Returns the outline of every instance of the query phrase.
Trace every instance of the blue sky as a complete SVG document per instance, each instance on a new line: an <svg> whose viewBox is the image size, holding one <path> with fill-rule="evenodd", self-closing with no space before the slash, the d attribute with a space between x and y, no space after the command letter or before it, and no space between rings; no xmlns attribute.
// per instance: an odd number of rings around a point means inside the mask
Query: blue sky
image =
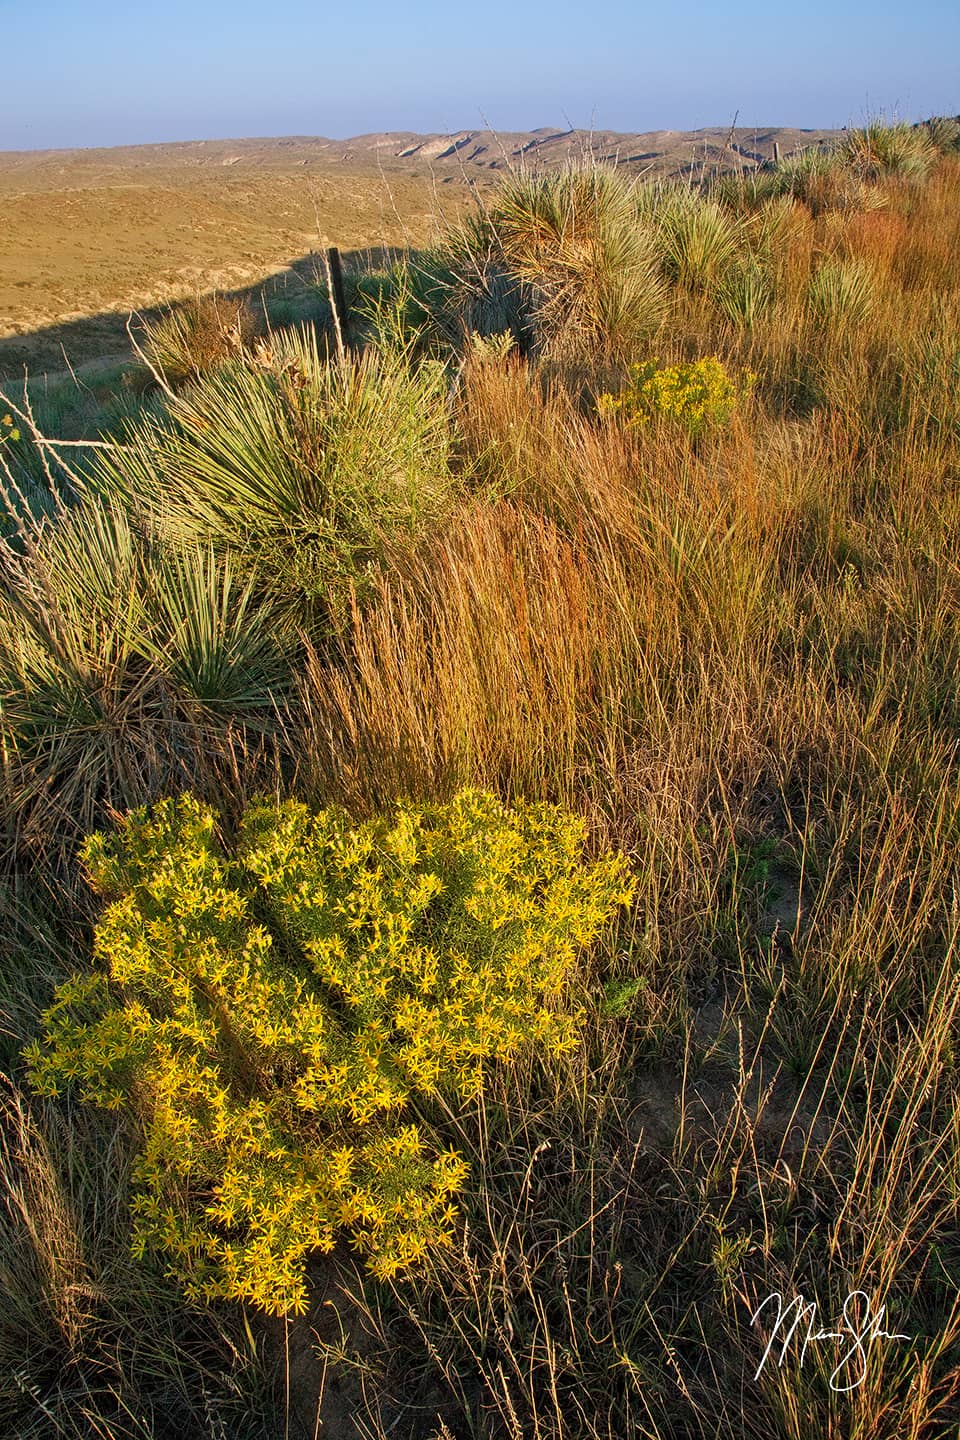
<svg viewBox="0 0 960 1440"><path fill-rule="evenodd" d="M917 0L911 4L809 1L806 5L685 3L678 6L609 0L604 3L426 0L329 4L320 0L1 0L0 149L109 145L192 139L305 134L338 137L378 130L446 131L490 125L503 130L567 124L629 131L728 124L761 125L839 126L879 114L910 120L960 111L960 3L956 0Z"/></svg>

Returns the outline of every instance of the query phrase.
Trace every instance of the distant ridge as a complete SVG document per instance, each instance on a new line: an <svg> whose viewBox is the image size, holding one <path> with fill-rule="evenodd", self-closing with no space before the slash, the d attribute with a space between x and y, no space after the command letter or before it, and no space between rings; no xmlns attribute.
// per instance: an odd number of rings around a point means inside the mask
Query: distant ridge
<svg viewBox="0 0 960 1440"><path fill-rule="evenodd" d="M244 169L289 169L295 166L324 170L339 167L378 168L390 173L437 174L443 179L481 178L489 173L523 167L560 164L577 159L591 159L599 163L618 163L635 172L658 176L749 171L773 160L775 144L783 157L795 150L831 142L839 131L785 127L724 127L682 131L618 132L544 127L523 133L465 129L454 133L376 132L342 140L305 136L195 141L93 149L0 152L0 164L5 168L70 165L81 170L87 164L125 171L162 167L195 168L226 166Z"/></svg>

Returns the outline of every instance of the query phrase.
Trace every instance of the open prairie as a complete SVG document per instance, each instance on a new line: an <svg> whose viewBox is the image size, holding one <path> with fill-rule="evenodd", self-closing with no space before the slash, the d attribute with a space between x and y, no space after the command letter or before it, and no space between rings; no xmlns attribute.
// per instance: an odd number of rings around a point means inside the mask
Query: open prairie
<svg viewBox="0 0 960 1440"><path fill-rule="evenodd" d="M73 366L126 353L126 315L201 293L254 287L274 276L276 288L294 291L306 284L303 260L312 252L334 244L346 251L383 244L420 244L435 230L440 204L429 176L400 174L385 178L373 167L307 169L285 163L280 149L272 163L229 164L220 159L192 161L193 147L159 147L160 153L141 157L134 151L0 157L0 203L5 221L0 232L0 375L65 368L64 352Z"/></svg>
<svg viewBox="0 0 960 1440"><path fill-rule="evenodd" d="M25 365L38 374L84 363L127 356L126 315L208 291L247 289L269 281L271 292L294 298L313 277L310 253L334 244L346 252L386 246L419 246L435 235L444 215L458 212L471 186L488 186L510 167L555 164L589 154L602 161L617 160L633 173L666 174L752 168L774 154L821 142L832 132L791 130L671 132L626 134L543 131L506 135L466 131L453 135L377 134L340 142L311 138L217 141L104 149L0 153L0 379L18 377Z"/></svg>

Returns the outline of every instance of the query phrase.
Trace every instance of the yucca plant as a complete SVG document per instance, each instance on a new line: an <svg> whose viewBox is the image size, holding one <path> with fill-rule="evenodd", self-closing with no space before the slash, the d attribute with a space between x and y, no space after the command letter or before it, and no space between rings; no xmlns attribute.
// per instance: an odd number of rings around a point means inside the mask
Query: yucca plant
<svg viewBox="0 0 960 1440"><path fill-rule="evenodd" d="M515 344L526 353L535 343L535 296L529 285L510 268L490 214L477 211L449 226L440 244L395 267L395 287L400 300L405 334L411 334L416 348L448 357L461 355L473 334L484 336L509 332Z"/></svg>
<svg viewBox="0 0 960 1440"><path fill-rule="evenodd" d="M885 203L885 198L849 160L848 156L836 147L825 149L811 147L796 155L788 157L774 173L777 193L803 202L815 216L836 210L844 211L874 208Z"/></svg>
<svg viewBox="0 0 960 1440"><path fill-rule="evenodd" d="M236 741L241 745L281 700L296 653L277 608L261 598L253 605L255 576L240 585L229 563L196 546L177 551L140 535L123 507L90 500L20 535L25 555L5 545L0 552L0 781L6 814L38 845L67 845L104 813L153 797L166 785L207 782Z"/></svg>
<svg viewBox="0 0 960 1440"><path fill-rule="evenodd" d="M236 361L169 400L166 415L132 428L123 451L106 452L97 465L97 480L109 491L123 495L167 540L229 549L237 565L298 606L305 598L333 603L345 587L369 574L394 542L413 536L446 510L453 488L447 461L446 379L442 367L432 361L411 369L404 356L371 350L333 362L321 355L315 333L304 330L277 337L261 358Z"/></svg>
<svg viewBox="0 0 960 1440"><path fill-rule="evenodd" d="M719 176L710 183L708 191L709 197L737 215L749 214L762 205L782 195L782 187L779 170L769 166L763 166L752 172Z"/></svg>
<svg viewBox="0 0 960 1440"><path fill-rule="evenodd" d="M539 175L519 175L505 182L488 214L488 223L509 277L529 295L530 324L537 352L551 359L618 361L631 357L639 343L656 328L665 310L666 290L652 230L638 216L634 185L619 171L600 167L572 167Z"/></svg>
<svg viewBox="0 0 960 1440"><path fill-rule="evenodd" d="M677 283L686 288L700 290L715 290L722 282L743 244L743 231L733 216L720 204L693 191L677 188L660 216L660 235L665 264Z"/></svg>
<svg viewBox="0 0 960 1440"><path fill-rule="evenodd" d="M813 314L822 324L843 327L855 326L866 320L874 311L877 301L877 287L875 274L867 264L853 260L828 260L817 270L808 287L808 299Z"/></svg>
<svg viewBox="0 0 960 1440"><path fill-rule="evenodd" d="M122 509L89 506L30 537L27 557L4 550L0 599L0 717L5 807L17 821L50 837L74 820L88 825L101 805L127 804L141 786L149 790L149 774L161 761L148 719L153 703L151 676L134 648L133 637L142 618L136 542ZM128 744L135 733L139 743Z"/></svg>
<svg viewBox="0 0 960 1440"><path fill-rule="evenodd" d="M937 149L929 132L924 127L915 127L902 123L889 125L877 122L873 122L864 127L849 131L842 140L838 149L839 157L862 179L871 182L893 175L909 178L922 178L927 174L936 159Z"/></svg>
<svg viewBox="0 0 960 1440"><path fill-rule="evenodd" d="M936 116L925 122L923 128L935 149L944 155L960 150L960 117Z"/></svg>
<svg viewBox="0 0 960 1440"><path fill-rule="evenodd" d="M798 205L790 194L779 194L765 199L746 220L744 226L744 237L750 249L762 263L775 261L784 248L790 246L809 223L809 215L802 205Z"/></svg>
<svg viewBox="0 0 960 1440"><path fill-rule="evenodd" d="M195 545L181 548L152 546L144 575L146 622L136 637L138 649L159 668L179 698L207 708L213 713L253 716L273 712L288 683L296 650L296 638L275 606L258 594L255 574L241 581L229 553L218 559L212 546Z"/></svg>
<svg viewBox="0 0 960 1440"><path fill-rule="evenodd" d="M777 193L781 195L787 194L802 199L810 183L835 170L839 163L834 150L810 146L785 157L772 173L776 181Z"/></svg>
<svg viewBox="0 0 960 1440"><path fill-rule="evenodd" d="M719 305L725 315L735 324L746 329L752 329L760 318L767 312L772 298L772 286L768 275L754 262L750 261L736 266L727 276L718 292Z"/></svg>

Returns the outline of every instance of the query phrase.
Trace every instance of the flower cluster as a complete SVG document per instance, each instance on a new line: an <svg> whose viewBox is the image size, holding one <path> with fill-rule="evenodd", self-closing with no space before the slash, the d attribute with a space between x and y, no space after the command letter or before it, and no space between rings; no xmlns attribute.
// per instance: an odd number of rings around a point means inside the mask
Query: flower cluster
<svg viewBox="0 0 960 1440"><path fill-rule="evenodd" d="M33 1085L50 1096L67 1082L100 1107L134 1105L144 1140L135 1168L134 1243L137 1252L160 1251L193 1298L245 1298L277 1314L305 1309L304 1261L312 1250L330 1250L344 1232L381 1279L414 1265L432 1246L449 1244L467 1168L458 1153L435 1146L406 1113L415 1096L465 1100L483 1090L486 1065L533 1044L557 1054L575 1041L578 1012L564 997L576 958L633 890L624 859L616 854L585 864L583 821L551 806L504 807L494 796L464 790L448 805L420 809L401 804L394 813L355 826L338 810L312 814L304 805L257 803L244 815L236 854L228 858L217 840L215 813L188 795L129 815L117 834L90 836L83 853L91 882L110 900L95 931L96 969L62 984L45 1018L45 1040L28 1048Z"/></svg>
<svg viewBox="0 0 960 1440"><path fill-rule="evenodd" d="M642 425L657 418L679 423L693 435L710 426L723 425L730 419L740 401L757 378L749 371L734 379L716 357L706 357L696 361L661 367L656 359L632 366L628 386L618 394L602 394L597 402L600 415L623 414L630 425Z"/></svg>
<svg viewBox="0 0 960 1440"><path fill-rule="evenodd" d="M9 413L0 417L0 445L8 440L15 441L20 438L20 434L19 429L14 426L13 418Z"/></svg>

